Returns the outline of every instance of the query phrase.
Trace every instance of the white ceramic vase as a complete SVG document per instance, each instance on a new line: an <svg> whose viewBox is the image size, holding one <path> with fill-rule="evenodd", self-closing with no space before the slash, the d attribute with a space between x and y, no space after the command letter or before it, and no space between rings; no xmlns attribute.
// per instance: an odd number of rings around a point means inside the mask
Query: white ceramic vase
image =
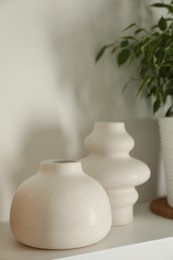
<svg viewBox="0 0 173 260"><path fill-rule="evenodd" d="M107 195L101 184L94 179L83 172L80 162L76 161L57 160L41 161L38 173L29 178L17 189L12 202L10 216L10 224L12 232L18 241L30 246L38 248L51 249L65 249L76 248L86 246L97 242L105 237L109 231L111 226L111 212L110 203Z"/></svg>
<svg viewBox="0 0 173 260"><path fill-rule="evenodd" d="M112 211L112 226L118 226L127 224L133 221L133 206L138 198L138 194L135 188L135 186L139 185L147 181L150 175L150 171L147 165L142 162L131 157L129 153L134 146L134 141L131 136L127 133L123 122L116 123L96 122L93 130L89 136L85 140L85 145L90 153L89 156L81 160L84 171L88 174L96 178L102 184L106 191L110 200Z"/></svg>
<svg viewBox="0 0 173 260"><path fill-rule="evenodd" d="M173 118L166 117L164 118L159 118L159 125L160 133L161 143L163 158L165 173L165 177L167 192L167 201L169 205L169 206L173 207Z"/></svg>

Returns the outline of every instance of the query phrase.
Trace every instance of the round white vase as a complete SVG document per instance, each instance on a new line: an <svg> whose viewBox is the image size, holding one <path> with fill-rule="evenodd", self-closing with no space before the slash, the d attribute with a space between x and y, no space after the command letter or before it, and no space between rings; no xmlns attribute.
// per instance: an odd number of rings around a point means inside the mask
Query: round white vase
<svg viewBox="0 0 173 260"><path fill-rule="evenodd" d="M105 237L109 231L111 226L111 212L110 203L107 195L101 184L94 179L83 172L80 161L52 160L40 162L40 167L38 173L28 179L20 185L15 194L12 202L10 216L10 224L12 232L18 241L30 246L38 248L51 249L65 249L76 248L86 246L97 242Z"/></svg>
<svg viewBox="0 0 173 260"><path fill-rule="evenodd" d="M90 153L89 156L81 160L84 171L98 180L102 184L106 191L110 200L112 211L112 225L115 226L125 225L133 221L133 206L138 198L138 194L135 188L135 186L139 185L147 181L150 176L150 171L147 165L142 162L131 157L129 153L134 146L134 141L131 136L127 133L123 122L116 123L96 122L93 130L89 136L85 140L85 145Z"/></svg>
<svg viewBox="0 0 173 260"><path fill-rule="evenodd" d="M173 207L173 118L169 117L164 117L166 118L159 118L159 126L161 142L162 152L163 156L163 160L165 172L165 177L167 192L167 201L169 206Z"/></svg>

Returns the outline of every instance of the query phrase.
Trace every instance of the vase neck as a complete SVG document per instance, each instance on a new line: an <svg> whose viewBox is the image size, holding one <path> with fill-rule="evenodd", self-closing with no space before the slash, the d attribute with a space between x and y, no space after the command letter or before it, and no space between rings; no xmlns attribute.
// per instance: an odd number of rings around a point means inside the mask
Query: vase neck
<svg viewBox="0 0 173 260"><path fill-rule="evenodd" d="M93 154L103 155L124 156L128 156L129 152L133 149L134 145L134 141L132 137L126 131L124 122L96 122L93 130L89 136L85 139L85 145L89 152Z"/></svg>
<svg viewBox="0 0 173 260"><path fill-rule="evenodd" d="M40 166L40 167L39 171L42 172L50 174L51 173L71 174L75 175L82 174L82 170L81 163L80 161L70 160L58 160L54 159L56 160L49 160L41 161Z"/></svg>
<svg viewBox="0 0 173 260"><path fill-rule="evenodd" d="M95 129L103 130L113 131L117 130L116 131L120 130L118 131L125 131L125 126L124 122L96 122L94 126Z"/></svg>

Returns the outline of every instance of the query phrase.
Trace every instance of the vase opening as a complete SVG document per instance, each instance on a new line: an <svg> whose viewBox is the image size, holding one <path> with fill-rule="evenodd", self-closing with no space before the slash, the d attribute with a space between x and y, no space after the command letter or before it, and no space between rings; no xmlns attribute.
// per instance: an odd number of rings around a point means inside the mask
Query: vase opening
<svg viewBox="0 0 173 260"><path fill-rule="evenodd" d="M96 122L95 124L95 128L101 129L106 130L104 129L115 130L113 129L119 130L117 129L122 130L124 130L125 127L124 122Z"/></svg>
<svg viewBox="0 0 173 260"><path fill-rule="evenodd" d="M58 169L59 170L68 171L69 173L69 166L71 170L71 172L77 170L75 169L81 170L81 165L80 161L67 159L51 159L49 160L41 161L40 166L40 171L47 172L49 173L53 171L53 172Z"/></svg>
<svg viewBox="0 0 173 260"><path fill-rule="evenodd" d="M67 160L63 159L65 160L52 160L51 163L56 164L62 163L60 164L67 163L75 163L78 161L74 160Z"/></svg>

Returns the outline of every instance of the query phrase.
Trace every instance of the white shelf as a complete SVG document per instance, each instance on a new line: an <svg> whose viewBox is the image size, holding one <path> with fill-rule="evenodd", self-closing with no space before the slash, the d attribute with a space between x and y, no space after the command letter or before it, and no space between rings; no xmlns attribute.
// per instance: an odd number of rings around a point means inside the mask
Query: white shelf
<svg viewBox="0 0 173 260"><path fill-rule="evenodd" d="M135 215L134 221L132 224L125 226L112 228L106 238L98 243L88 247L72 250L44 250L34 249L23 245L17 242L11 233L8 222L0 223L0 260L40 260L53 260L57 259L80 260L98 260L138 260L148 260L152 259L162 260L173 259L173 220L163 218L155 215L150 212L148 203L143 203L135 205L134 217Z"/></svg>

